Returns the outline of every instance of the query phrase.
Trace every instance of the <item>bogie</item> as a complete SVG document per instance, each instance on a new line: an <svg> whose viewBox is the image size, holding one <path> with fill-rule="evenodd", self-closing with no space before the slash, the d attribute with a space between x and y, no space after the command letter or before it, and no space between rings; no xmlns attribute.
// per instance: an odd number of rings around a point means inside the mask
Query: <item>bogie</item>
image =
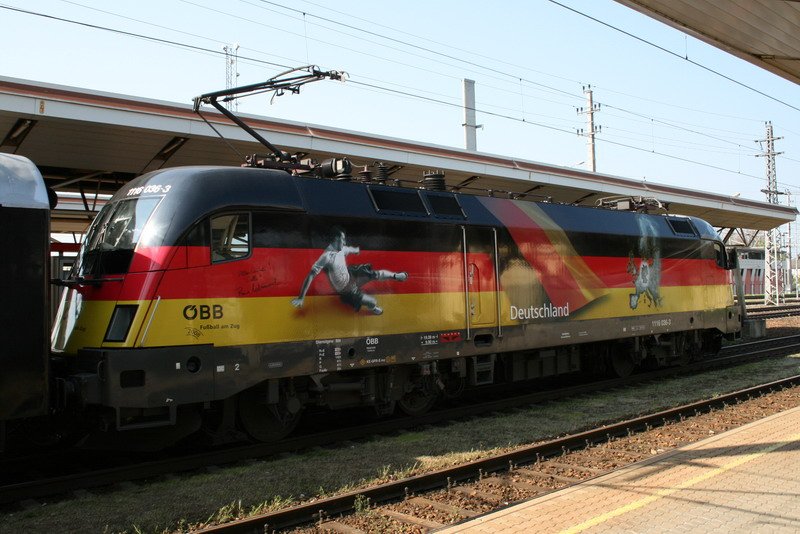
<svg viewBox="0 0 800 534"><path fill-rule="evenodd" d="M238 395L238 414L243 430L255 440L265 442L273 442L284 438L290 434L298 424L302 410L302 403L294 393L291 381L284 381L280 383L276 380L249 389Z"/></svg>

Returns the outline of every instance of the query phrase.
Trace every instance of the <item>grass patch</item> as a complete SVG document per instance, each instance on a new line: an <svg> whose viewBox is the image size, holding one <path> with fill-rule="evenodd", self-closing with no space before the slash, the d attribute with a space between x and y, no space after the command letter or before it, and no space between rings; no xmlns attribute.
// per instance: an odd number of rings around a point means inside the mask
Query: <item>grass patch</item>
<svg viewBox="0 0 800 534"><path fill-rule="evenodd" d="M370 513L370 498L362 495L357 495L354 500L354 510L357 515L365 515Z"/></svg>
<svg viewBox="0 0 800 534"><path fill-rule="evenodd" d="M638 415L800 373L800 357L794 356L764 361L653 384L558 401L424 431L408 432L336 449L315 449L304 454L251 462L210 473L188 475L102 495L90 495L0 516L0 532L105 532L152 533L190 530L193 525L206 524L273 510L295 502L350 490L361 485L394 479L481 458L513 447L594 426L600 423ZM368 503L362 503L362 510L368 510Z"/></svg>
<svg viewBox="0 0 800 534"><path fill-rule="evenodd" d="M417 442L424 439L424 433L420 432L405 432L396 437L397 441L401 443L412 443Z"/></svg>

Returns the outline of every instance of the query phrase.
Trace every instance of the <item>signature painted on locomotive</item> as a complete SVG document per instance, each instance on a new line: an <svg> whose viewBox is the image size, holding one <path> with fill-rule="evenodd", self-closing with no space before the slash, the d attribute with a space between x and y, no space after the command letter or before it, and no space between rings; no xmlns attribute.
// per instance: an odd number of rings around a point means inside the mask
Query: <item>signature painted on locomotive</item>
<svg viewBox="0 0 800 534"><path fill-rule="evenodd" d="M198 329L193 327L185 327L186 332L187 336L190 336L196 339L198 339L202 336L202 332Z"/></svg>
<svg viewBox="0 0 800 534"><path fill-rule="evenodd" d="M393 280L404 282L408 277L408 273L373 269L371 264L366 264L347 265L346 256L360 253L360 248L346 245L346 233L341 227L335 226L332 230L330 243L312 266L301 287L298 298L292 300L292 305L298 308L302 308L306 294L314 278L324 270L331 285L339 295L341 301L353 307L357 313L364 306L375 315L380 315L384 312L373 296L362 291L362 286L373 280Z"/></svg>

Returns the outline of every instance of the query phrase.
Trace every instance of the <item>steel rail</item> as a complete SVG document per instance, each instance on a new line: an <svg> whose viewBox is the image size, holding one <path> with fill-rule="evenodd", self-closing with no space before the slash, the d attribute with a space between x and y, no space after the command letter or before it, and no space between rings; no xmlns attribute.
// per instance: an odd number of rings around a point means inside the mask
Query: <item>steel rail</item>
<svg viewBox="0 0 800 534"><path fill-rule="evenodd" d="M632 430L655 427L689 414L707 413L715 408L741 399L800 384L800 374L789 378L749 388L711 399L690 404L579 433L472 462L371 487L352 491L336 496L200 530L201 533L221 533L232 534L262 532L272 529L288 528L315 522L323 518L351 512L355 509L357 499L361 501L366 498L375 503L399 500L409 493L424 492L448 487L455 482L480 478L482 474L503 471L517 465L536 462L537 458L548 457L567 451L606 441L617 436L626 435Z"/></svg>
<svg viewBox="0 0 800 534"><path fill-rule="evenodd" d="M783 317L800 315L800 303L788 303L781 305L772 305L766 306L760 305L756 306L752 305L746 307L747 319L761 319Z"/></svg>
<svg viewBox="0 0 800 534"><path fill-rule="evenodd" d="M38 498L127 481L138 480L165 474L201 469L205 467L270 456L376 435L480 415L555 400L681 375L737 364L770 356L800 351L800 335L774 338L728 346L722 352L746 349L746 354L735 354L692 363L685 366L660 369L627 377L596 381L551 391L536 391L493 400L476 399L477 404L465 403L455 407L440 409L417 417L399 417L357 426L295 437L273 444L254 444L98 470L0 486L0 504ZM482 396L508 391L508 385L481 389Z"/></svg>

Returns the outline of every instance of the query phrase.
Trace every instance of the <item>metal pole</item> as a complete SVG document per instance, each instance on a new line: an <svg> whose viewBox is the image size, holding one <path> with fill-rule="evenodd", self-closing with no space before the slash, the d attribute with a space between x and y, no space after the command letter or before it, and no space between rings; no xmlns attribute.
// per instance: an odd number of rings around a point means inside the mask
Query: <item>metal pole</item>
<svg viewBox="0 0 800 534"><path fill-rule="evenodd" d="M594 113L600 111L600 104L594 104L593 99L593 93L590 85L583 87L584 92L587 97L587 108L577 108L577 113L587 115L587 128L585 133L583 129L578 129L578 135L587 136L587 169L596 173L595 146L595 135L601 130L601 126L595 126L594 119Z"/></svg>
<svg viewBox="0 0 800 534"><path fill-rule="evenodd" d="M765 242L765 270L764 305L776 305L780 303L780 278L778 268L779 251L778 242L778 230L773 228L767 231ZM777 190L777 184L775 156L779 154L774 148L774 141L782 138L774 138L771 122L766 122L766 139L760 142L767 143L763 153L756 156L765 157L766 168L767 189L761 190L767 195L767 202L778 205L778 194L783 194Z"/></svg>
<svg viewBox="0 0 800 534"><path fill-rule="evenodd" d="M747 317L745 298L745 292L739 259L739 254L737 249L733 247L734 269L734 280L737 297L737 301L740 310L742 321L744 321Z"/></svg>
<svg viewBox="0 0 800 534"><path fill-rule="evenodd" d="M595 129L593 117L595 111L593 101L593 93L590 86L584 91L587 96L587 130L588 134L587 151L587 160L589 168L592 172L596 172L595 149Z"/></svg>
<svg viewBox="0 0 800 534"><path fill-rule="evenodd" d="M479 127L476 123L476 119L475 84L474 80L463 79L464 122L463 124L465 131L465 148L469 151L477 151L477 128Z"/></svg>
<svg viewBox="0 0 800 534"><path fill-rule="evenodd" d="M788 268L789 274L788 278L789 292L796 291L793 265L792 242L792 221L790 220L788 224ZM791 193L789 189L786 189L787 201L788 206L791 207L792 205Z"/></svg>
<svg viewBox="0 0 800 534"><path fill-rule="evenodd" d="M775 299L775 305L780 304L782 293L782 277L780 271L780 252L782 248L781 243L781 234L776 228L773 233L774 241L773 248L774 252L773 256L775 277L775 285L774 289Z"/></svg>

